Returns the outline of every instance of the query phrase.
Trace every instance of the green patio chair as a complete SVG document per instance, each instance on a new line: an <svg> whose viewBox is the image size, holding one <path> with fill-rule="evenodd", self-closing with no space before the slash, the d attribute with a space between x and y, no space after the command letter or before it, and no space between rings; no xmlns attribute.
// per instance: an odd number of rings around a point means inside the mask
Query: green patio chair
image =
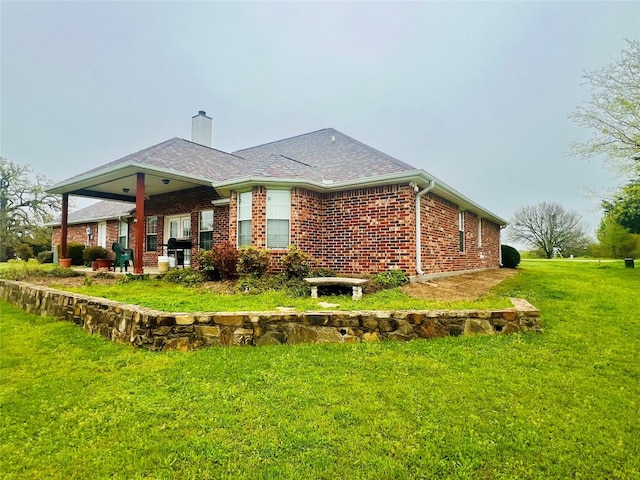
<svg viewBox="0 0 640 480"><path fill-rule="evenodd" d="M128 268L129 262L133 263L132 254L126 250L132 251L129 249L125 249L117 242L112 244L112 249L116 255L116 259L114 263L114 272L117 265L121 266L120 267L120 272L122 272L124 266L125 272L126 272Z"/></svg>

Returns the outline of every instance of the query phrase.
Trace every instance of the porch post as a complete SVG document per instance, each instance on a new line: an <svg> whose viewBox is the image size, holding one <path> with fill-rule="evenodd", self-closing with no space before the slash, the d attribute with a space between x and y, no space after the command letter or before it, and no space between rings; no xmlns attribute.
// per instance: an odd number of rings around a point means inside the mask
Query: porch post
<svg viewBox="0 0 640 480"><path fill-rule="evenodd" d="M61 229L61 247L60 258L67 258L67 246L68 224L68 193L62 193L62 206Z"/></svg>
<svg viewBox="0 0 640 480"><path fill-rule="evenodd" d="M144 274L143 261L144 238L145 230L145 214L144 210L145 190L145 173L137 173L136 200L135 244L134 261L134 274Z"/></svg>

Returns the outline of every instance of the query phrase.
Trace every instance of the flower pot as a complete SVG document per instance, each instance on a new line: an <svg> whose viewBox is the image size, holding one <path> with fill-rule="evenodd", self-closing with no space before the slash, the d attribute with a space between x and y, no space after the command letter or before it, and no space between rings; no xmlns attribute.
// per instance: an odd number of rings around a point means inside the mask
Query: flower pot
<svg viewBox="0 0 640 480"><path fill-rule="evenodd" d="M99 270L103 268L109 269L110 270L112 268L113 264L113 260L109 259L96 259L97 269Z"/></svg>
<svg viewBox="0 0 640 480"><path fill-rule="evenodd" d="M70 268L71 266L72 259L70 258L60 258L59 261L59 266L62 268Z"/></svg>

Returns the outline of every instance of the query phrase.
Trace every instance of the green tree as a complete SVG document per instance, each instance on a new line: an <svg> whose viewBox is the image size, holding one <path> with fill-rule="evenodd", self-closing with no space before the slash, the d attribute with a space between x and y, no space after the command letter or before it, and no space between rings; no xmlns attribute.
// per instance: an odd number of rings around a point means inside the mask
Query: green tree
<svg viewBox="0 0 640 480"><path fill-rule="evenodd" d="M599 242L595 248L595 252L598 256L616 258L621 258L640 255L640 234L634 234L610 218L605 218L601 223L596 235Z"/></svg>
<svg viewBox="0 0 640 480"><path fill-rule="evenodd" d="M580 216L575 212L565 210L560 204L553 202L543 202L536 205L522 207L515 211L506 233L508 238L515 242L523 242L536 249L542 250L546 258L552 258L558 253L567 256L579 250L585 250L590 242Z"/></svg>
<svg viewBox="0 0 640 480"><path fill-rule="evenodd" d="M43 224L52 220L55 214L61 210L61 197L49 194L45 190L51 183L47 178L39 174L32 178L32 172L30 167L9 161L5 158L0 157L0 261L6 261L8 249L14 248L23 243L35 244L34 240L42 237Z"/></svg>
<svg viewBox="0 0 640 480"><path fill-rule="evenodd" d="M611 219L616 223L627 229L632 233L636 234L640 234L640 177L622 188L612 199L603 201L603 207L605 212L605 216Z"/></svg>
<svg viewBox="0 0 640 480"><path fill-rule="evenodd" d="M568 117L578 124L592 130L594 135L586 142L577 142L572 145L572 153L586 158L605 154L617 170L625 174L632 170L640 171L640 42L628 40L627 48L622 51L621 59L616 63L611 64L598 71L584 73L585 83L592 87L592 98Z"/></svg>

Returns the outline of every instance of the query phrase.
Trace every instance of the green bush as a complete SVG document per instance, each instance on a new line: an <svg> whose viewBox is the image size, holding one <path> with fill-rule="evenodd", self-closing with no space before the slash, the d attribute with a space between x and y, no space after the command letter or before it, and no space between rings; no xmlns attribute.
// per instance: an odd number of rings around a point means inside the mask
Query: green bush
<svg viewBox="0 0 640 480"><path fill-rule="evenodd" d="M128 283L142 281L146 281L150 279L149 274L135 275L134 275L130 273L126 273L125 275L121 277L118 281L119 284L124 284ZM105 277L108 278L114 278L112 277ZM98 277L98 275L95 276Z"/></svg>
<svg viewBox="0 0 640 480"><path fill-rule="evenodd" d="M171 270L162 276L162 280L169 282L181 284L187 286L196 286L200 285L206 281L205 275L200 271L193 268L184 268L180 269L175 269Z"/></svg>
<svg viewBox="0 0 640 480"><path fill-rule="evenodd" d="M27 261L31 258L34 258L34 254L32 246L26 243L22 243L15 248L15 253L19 256L21 260L26 261Z"/></svg>
<svg viewBox="0 0 640 480"><path fill-rule="evenodd" d="M312 277L334 277L336 276L336 272L332 269L328 268L321 267L321 268L314 269L312 272Z"/></svg>
<svg viewBox="0 0 640 480"><path fill-rule="evenodd" d="M516 268L520 262L521 258L520 254L517 249L508 245L501 245L502 263L502 268Z"/></svg>
<svg viewBox="0 0 640 480"><path fill-rule="evenodd" d="M53 263L53 251L43 251L38 254L37 258L38 262L42 264L49 263Z"/></svg>
<svg viewBox="0 0 640 480"><path fill-rule="evenodd" d="M270 291L285 291L289 296L296 297L308 297L310 294L310 286L302 280L297 278L287 278L284 273L279 275L268 275L258 276L248 275L239 280L236 286L237 292L245 294L259 294Z"/></svg>
<svg viewBox="0 0 640 480"><path fill-rule="evenodd" d="M78 266L84 265L83 255L85 247L83 244L77 243L68 243L67 248L67 258L72 258L71 264ZM58 258L61 258L61 245L57 245Z"/></svg>
<svg viewBox="0 0 640 480"><path fill-rule="evenodd" d="M390 270L376 274L374 278L376 282L380 284L383 288L388 289L395 288L403 285L409 282L409 278L407 274L402 270L398 269Z"/></svg>
<svg viewBox="0 0 640 480"><path fill-rule="evenodd" d="M264 276L269 270L270 266L270 255L268 251L251 246L249 247L244 247L239 250L239 255L237 267L238 274L247 275L258 277Z"/></svg>
<svg viewBox="0 0 640 480"><path fill-rule="evenodd" d="M282 259L283 272L287 278L296 278L300 279L310 276L312 260L311 256L302 251L292 244L289 248L288 252Z"/></svg>
<svg viewBox="0 0 640 480"><path fill-rule="evenodd" d="M220 278L225 279L231 278L237 275L238 260L239 252L235 245L228 241L216 245L210 250L203 250L199 251L196 257L200 270L210 279L216 279Z"/></svg>
<svg viewBox="0 0 640 480"><path fill-rule="evenodd" d="M84 266L91 266L92 262L98 259L107 259L111 258L110 254L104 247L100 246L92 246L84 249L83 256Z"/></svg>
<svg viewBox="0 0 640 480"><path fill-rule="evenodd" d="M59 278L66 278L84 276L85 274L69 268L55 267L42 273L45 276Z"/></svg>
<svg viewBox="0 0 640 480"><path fill-rule="evenodd" d="M409 282L409 277L403 270L395 269L379 273L375 275L364 285L363 290L364 293L369 294L378 292L382 290L395 288L403 285Z"/></svg>

